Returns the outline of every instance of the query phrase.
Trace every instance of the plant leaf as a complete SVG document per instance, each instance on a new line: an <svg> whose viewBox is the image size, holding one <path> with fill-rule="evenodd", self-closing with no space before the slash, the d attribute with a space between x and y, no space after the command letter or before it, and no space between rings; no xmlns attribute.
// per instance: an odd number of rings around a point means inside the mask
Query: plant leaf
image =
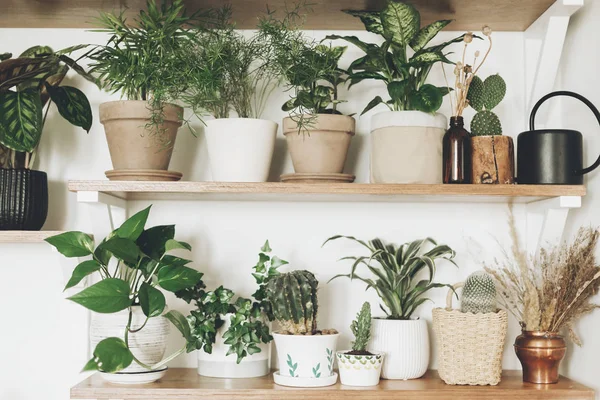
<svg viewBox="0 0 600 400"><path fill-rule="evenodd" d="M192 250L192 247L188 243L179 241L173 239L169 239L165 244L165 251L168 251L176 249L184 249L190 251Z"/></svg>
<svg viewBox="0 0 600 400"><path fill-rule="evenodd" d="M85 366L83 371L99 370L105 372L114 373L128 367L133 362L133 356L126 344L122 339L114 337L109 337L99 342L93 352L93 357Z"/></svg>
<svg viewBox="0 0 600 400"><path fill-rule="evenodd" d="M378 105L384 102L382 98L380 96L376 96L374 99L369 102L365 108L361 113L361 117L363 115Z"/></svg>
<svg viewBox="0 0 600 400"><path fill-rule="evenodd" d="M93 120L91 106L85 94L80 90L74 87L66 86L54 86L47 84L45 86L52 100L56 105L61 116L73 125L83 128L88 133L91 128Z"/></svg>
<svg viewBox="0 0 600 400"><path fill-rule="evenodd" d="M130 296L130 288L128 283L120 279L114 278L107 278L93 285L70 297L68 299L81 305L92 311L100 313L114 313L128 308L132 304L132 300Z"/></svg>
<svg viewBox="0 0 600 400"><path fill-rule="evenodd" d="M128 219L115 231L115 235L121 238L128 239L136 241L144 230L145 225L147 221L151 207L150 206L140 211Z"/></svg>
<svg viewBox="0 0 600 400"><path fill-rule="evenodd" d="M134 241L116 236L109 239L105 242L100 244L98 248L109 252L118 259L130 264L137 264L140 253L138 247Z"/></svg>
<svg viewBox="0 0 600 400"><path fill-rule="evenodd" d="M140 288L138 295L140 303L142 310L146 316L150 318L158 316L162 314L166 305L166 301L163 293L159 290L144 282L143 282Z"/></svg>
<svg viewBox="0 0 600 400"><path fill-rule="evenodd" d="M355 10L343 10L343 12L352 16L360 18L361 22L365 25L365 29L369 32L377 34L383 35L384 31L381 21L380 13L378 12L367 11Z"/></svg>
<svg viewBox="0 0 600 400"><path fill-rule="evenodd" d="M410 84L408 80L404 80L402 81L396 81L390 82L387 86L388 93L394 103L402 103L404 98L406 97L407 91L410 91Z"/></svg>
<svg viewBox="0 0 600 400"><path fill-rule="evenodd" d="M182 314L175 310L171 310L163 316L168 319L180 332L187 341L192 341L191 334L191 330L190 325L187 319Z"/></svg>
<svg viewBox="0 0 600 400"><path fill-rule="evenodd" d="M92 237L82 232L76 231L72 231L49 237L45 239L46 242L53 246L62 254L66 257L84 257L92 254L94 250L94 243Z"/></svg>
<svg viewBox="0 0 600 400"><path fill-rule="evenodd" d="M428 113L432 113L438 110L441 106L443 102L443 96L439 89L435 86L428 84L424 84L417 92L413 92L409 94L409 101L411 105L415 110L422 111Z"/></svg>
<svg viewBox="0 0 600 400"><path fill-rule="evenodd" d="M37 146L40 140L43 126L42 107L40 92L35 88L30 88L19 92L7 91L0 91L0 143L10 149L21 152L32 152Z"/></svg>
<svg viewBox="0 0 600 400"><path fill-rule="evenodd" d="M164 255L166 242L170 239L173 239L175 234L175 225L166 225L164 226L157 226L144 230L136 242L137 244L144 254L155 260L159 260Z"/></svg>
<svg viewBox="0 0 600 400"><path fill-rule="evenodd" d="M420 27L420 15L413 5L394 1L388 1L386 7L381 13L381 21L383 28L383 35L386 39L403 48L405 48L418 32Z"/></svg>
<svg viewBox="0 0 600 400"><path fill-rule="evenodd" d="M411 40L410 45L412 49L416 52L422 49L445 27L453 20L440 20L432 23L422 28L416 36Z"/></svg>
<svg viewBox="0 0 600 400"><path fill-rule="evenodd" d="M97 261L93 260L88 260L83 262L76 266L74 270L70 279L66 285L64 289L65 290L75 286L81 282L85 277L101 269L101 265Z"/></svg>
<svg viewBox="0 0 600 400"><path fill-rule="evenodd" d="M165 266L158 271L158 284L164 289L172 292L176 292L196 285L200 280L202 276L201 273L191 268L183 266Z"/></svg>
<svg viewBox="0 0 600 400"><path fill-rule="evenodd" d="M471 81L467 95L467 98L471 107L477 111L482 111L484 107L484 102L485 92L484 85L483 81L479 77L475 75Z"/></svg>

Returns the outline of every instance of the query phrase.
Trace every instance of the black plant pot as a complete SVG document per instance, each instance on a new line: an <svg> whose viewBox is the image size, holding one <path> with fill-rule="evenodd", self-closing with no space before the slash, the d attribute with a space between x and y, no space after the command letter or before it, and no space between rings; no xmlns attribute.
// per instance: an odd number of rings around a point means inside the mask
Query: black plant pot
<svg viewBox="0 0 600 400"><path fill-rule="evenodd" d="M47 216L48 206L48 189L47 176L45 172L22 169L6 169L0 168L0 230L40 230L45 222Z"/></svg>

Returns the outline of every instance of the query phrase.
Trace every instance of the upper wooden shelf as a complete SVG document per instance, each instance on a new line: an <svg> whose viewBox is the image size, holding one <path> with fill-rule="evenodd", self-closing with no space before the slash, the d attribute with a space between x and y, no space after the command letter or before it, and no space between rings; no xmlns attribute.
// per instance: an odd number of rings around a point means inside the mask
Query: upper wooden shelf
<svg viewBox="0 0 600 400"><path fill-rule="evenodd" d="M170 369L162 380L153 384L124 386L113 385L105 382L97 373L71 389L71 399L89 399L154 400L177 399L181 400L220 399L302 400L309 398L314 399L340 400L357 399L390 400L394 399L413 400L437 400L442 399L467 400L490 399L530 400L549 399L594 400L594 390L562 377L558 384L542 385L523 383L520 371L505 371L500 384L496 386L456 386L446 385L439 377L435 371L430 371L421 379L404 381L398 380L382 380L378 386L365 388L344 386L340 384L322 388L294 388L279 386L274 383L271 374L265 377L249 379L224 379L199 377L195 369Z"/></svg>
<svg viewBox="0 0 600 400"><path fill-rule="evenodd" d="M555 0L412 0L420 11L423 25L439 19L452 19L456 21L447 28L454 31L479 31L483 25L487 24L497 31L524 31L545 11L553 4ZM91 28L99 11L109 11L120 10L122 5L128 7L127 15L135 14L145 6L145 0L62 0L58 1L2 0L0 4L0 28ZM306 30L364 30L359 20L340 12L344 9L379 10L385 4L385 0L312 0L312 13L308 16L305 26ZM240 29L255 29L257 18L265 13L268 5L271 10L285 10L286 0L230 0L234 10L234 19ZM190 11L204 8L221 6L224 2L220 0L189 0L185 2Z"/></svg>
<svg viewBox="0 0 600 400"><path fill-rule="evenodd" d="M444 185L398 184L298 183L281 183L277 182L255 183L205 182L149 182L99 181L70 181L68 185L69 190L75 192L100 192L127 200L223 200L246 201L264 200L273 201L371 201L394 202L441 202L506 203L510 202L521 203L528 203L549 198L564 196L583 196L587 193L585 186L542 185Z"/></svg>
<svg viewBox="0 0 600 400"><path fill-rule="evenodd" d="M65 232L61 231L0 231L0 243L42 243L46 238L60 234Z"/></svg>

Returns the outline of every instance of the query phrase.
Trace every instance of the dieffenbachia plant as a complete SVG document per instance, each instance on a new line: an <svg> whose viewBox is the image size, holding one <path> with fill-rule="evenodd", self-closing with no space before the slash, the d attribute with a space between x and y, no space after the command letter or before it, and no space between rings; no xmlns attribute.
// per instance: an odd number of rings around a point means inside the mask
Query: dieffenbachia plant
<svg viewBox="0 0 600 400"><path fill-rule="evenodd" d="M92 113L89 101L82 91L74 87L61 84L70 69L94 83L93 77L67 55L85 46L76 46L55 52L49 46L35 46L28 49L17 58L13 58L10 53L0 54L0 168L31 168L33 161L33 155L39 143L48 111L52 103L55 104L61 116L75 126L80 127L89 133L92 123Z"/></svg>
<svg viewBox="0 0 600 400"><path fill-rule="evenodd" d="M191 261L168 254L172 250L180 249L191 250L191 245L174 239L175 225L156 226L146 229L145 225L150 211L149 207L131 217L94 248L94 239L85 233L74 231L50 237L45 240L66 257L92 257L76 267L64 290L74 287L89 275L98 274L100 281L67 298L94 312L108 314L128 310L129 317L125 329L124 338L110 337L99 342L93 352L93 356L85 366L83 370L100 370L106 372L117 372L127 367L134 361L141 366L148 369L155 369L159 368L186 350L186 346L156 365L146 365L135 357L129 349L129 334L141 330L150 318L167 318L183 335L187 341L191 340L190 326L182 314L174 310L163 314L166 306L165 296L159 288L171 292L177 292L197 285L203 274L187 266ZM147 319L140 328L133 329L131 325L134 306L140 306Z"/></svg>
<svg viewBox="0 0 600 400"><path fill-rule="evenodd" d="M380 45L364 42L353 36L328 35L327 39L343 39L356 46L367 54L354 61L348 67L350 87L367 79L385 81L390 99L386 100L379 96L370 101L361 114L363 114L380 104L385 104L392 111L413 110L434 113L441 107L444 95L448 94L450 89L446 87L438 87L425 83L433 65L439 62L452 64L443 51L448 45L462 41L464 35L443 43L429 46L429 42L452 20L440 20L420 28L420 14L413 5L392 0L388 0L384 9L380 12L347 10L344 12L361 19L367 31L384 36L384 42ZM413 54L409 55L409 48L413 50Z"/></svg>

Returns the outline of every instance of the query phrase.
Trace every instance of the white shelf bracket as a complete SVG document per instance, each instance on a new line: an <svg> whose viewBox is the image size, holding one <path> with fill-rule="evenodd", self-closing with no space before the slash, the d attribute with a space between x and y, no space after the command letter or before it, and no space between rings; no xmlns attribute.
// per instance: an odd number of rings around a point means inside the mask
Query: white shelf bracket
<svg viewBox="0 0 600 400"><path fill-rule="evenodd" d="M81 191L76 193L78 202L87 204L92 225L92 232L95 238L103 238L108 236L114 229L122 224L127 218L127 201L123 199L97 191Z"/></svg>
<svg viewBox="0 0 600 400"><path fill-rule="evenodd" d="M584 0L558 0L525 31L524 53L526 91L525 95L526 115L530 112L536 102L543 96L553 91L557 76L564 44L571 15L584 6ZM540 125L545 124L548 114L548 107L544 107L538 114ZM553 108L558 105L559 100L551 103Z"/></svg>

